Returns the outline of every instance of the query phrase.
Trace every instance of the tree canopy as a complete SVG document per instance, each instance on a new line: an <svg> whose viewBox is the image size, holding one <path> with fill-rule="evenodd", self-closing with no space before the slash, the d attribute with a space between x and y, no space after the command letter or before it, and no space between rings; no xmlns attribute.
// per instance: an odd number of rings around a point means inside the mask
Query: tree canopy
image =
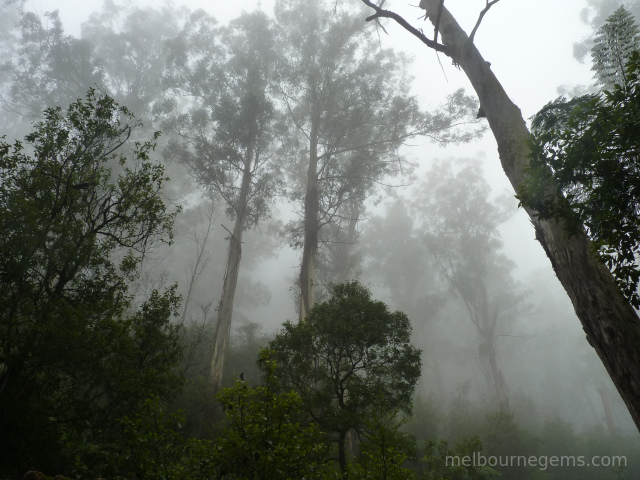
<svg viewBox="0 0 640 480"><path fill-rule="evenodd" d="M281 367L279 371L284 386L293 388L300 394L309 415L323 430L337 434L341 467L346 468L344 445L346 435L350 429L362 432L365 428L365 420L372 409L401 409L408 413L411 409L412 395L421 370L420 351L410 344L411 327L408 317L402 312L391 312L383 302L373 300L369 291L357 282L333 285L331 299L313 306L306 321L295 324L287 322L269 346L275 351L275 359Z"/></svg>
<svg viewBox="0 0 640 480"><path fill-rule="evenodd" d="M181 383L172 369L181 356L176 327L170 321L180 301L173 287L162 293L154 291L135 309L128 287L146 251L159 241L170 241L174 213L167 212L159 192L166 180L162 166L149 161L148 154L154 147L154 142L133 145L129 160L123 153L132 130L137 125L131 113L106 96L90 91L86 98L73 103L65 113L59 108L46 109L44 118L22 142L0 142L0 250L0 431L0 465L22 467L29 463L60 468L82 451L85 442L105 443L117 429L117 419L138 409L147 395L169 396Z"/></svg>

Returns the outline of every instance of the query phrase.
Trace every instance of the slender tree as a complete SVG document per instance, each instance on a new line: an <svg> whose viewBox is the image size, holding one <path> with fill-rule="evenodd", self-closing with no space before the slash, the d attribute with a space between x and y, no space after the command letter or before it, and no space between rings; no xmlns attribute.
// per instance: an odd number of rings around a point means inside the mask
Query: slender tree
<svg viewBox="0 0 640 480"><path fill-rule="evenodd" d="M229 231L229 246L221 298L218 306L216 330L210 363L209 384L209 397L213 398L221 386L225 354L229 341L233 307L242 253L242 233L268 216L279 178L274 157L274 147L276 136L276 109L269 96L270 76L273 70L274 46L270 22L264 14L257 12L244 15L232 22L228 28L219 31L219 43L211 45L208 53L213 57L219 52L219 61L204 60L200 50L202 37L213 24L211 17L204 16L195 19L173 43L172 64L173 81L176 87L181 76L188 81L179 87L192 98L193 106L187 113L175 116L167 125L180 135L166 150L167 157L177 159L187 164L199 183L221 196L227 204L227 213L234 221L234 227ZM210 422L212 410L209 405L204 416L205 425ZM215 79L218 83L211 86L211 79Z"/></svg>
<svg viewBox="0 0 640 480"><path fill-rule="evenodd" d="M525 294L511 275L515 263L499 252L502 244L496 228L511 215L506 205L488 199L490 187L484 179L478 164L461 161L455 161L461 167L455 173L449 162L436 164L427 175L426 181L420 186L414 205L414 214L422 219L420 230L431 254L448 282L453 292L461 298L479 338L479 353L491 396L495 395L499 410L509 412L508 393L500 362L496 340L498 335L506 333L511 323L527 306L524 302Z"/></svg>
<svg viewBox="0 0 640 480"><path fill-rule="evenodd" d="M456 113L425 115L418 110L416 99L408 95L408 83L403 71L406 60L390 51L380 49L370 36L369 31L354 14L354 4L329 4L321 0L281 0L276 3L275 13L281 35L280 96L300 137L298 154L293 183L297 188L293 197L303 198L302 254L300 280L300 301L299 318L304 320L315 301L315 273L322 228L329 223L336 222L350 206L359 206L385 176L395 175L401 170L402 160L397 151L405 140L419 133L437 135L476 111L472 103L460 92L454 96Z"/></svg>

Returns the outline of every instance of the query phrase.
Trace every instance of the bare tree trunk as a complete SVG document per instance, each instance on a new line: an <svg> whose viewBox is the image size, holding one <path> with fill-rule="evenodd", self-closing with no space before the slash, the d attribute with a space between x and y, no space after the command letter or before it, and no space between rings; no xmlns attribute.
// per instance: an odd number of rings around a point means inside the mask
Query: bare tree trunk
<svg viewBox="0 0 640 480"><path fill-rule="evenodd" d="M215 405L214 398L221 388L225 356L229 341L231 327L233 306L241 258L241 244L251 179L251 165L253 153L251 148L246 153L244 169L233 232L230 232L227 264L224 279L220 303L218 307L216 329L211 357L208 384L207 399L200 426L200 435L206 434L205 430L211 427L215 419Z"/></svg>
<svg viewBox="0 0 640 480"><path fill-rule="evenodd" d="M609 433L612 438L616 438L618 434L616 423L614 418L613 413L611 406L611 400L606 386L599 386L597 389L601 399L605 415L605 419Z"/></svg>
<svg viewBox="0 0 640 480"><path fill-rule="evenodd" d="M506 413L510 411L509 406L507 391L503 375L499 365L498 353L495 344L495 340L492 331L491 334L484 337L484 353L490 367L492 382L495 393L498 406L500 412Z"/></svg>
<svg viewBox="0 0 640 480"><path fill-rule="evenodd" d="M478 365L482 373L485 380L488 402L492 398L494 398L495 390L494 378L493 377L487 356L483 352L479 356Z"/></svg>
<svg viewBox="0 0 640 480"><path fill-rule="evenodd" d="M352 256L353 246L356 242L357 233L356 229L360 214L360 205L357 201L353 201L350 206L349 217L349 224L346 236L343 241L339 246L339 251L338 260L340 263L340 267L338 271L338 282L345 282L353 277L354 264Z"/></svg>
<svg viewBox="0 0 640 480"><path fill-rule="evenodd" d="M304 234L303 253L301 265L300 282L301 287L299 321L304 321L315 302L315 263L318 246L319 231L320 227L319 218L318 164L318 120L313 118L310 134L310 149L309 164L307 174L307 185L304 208Z"/></svg>
<svg viewBox="0 0 640 480"><path fill-rule="evenodd" d="M339 462L343 476L345 475L347 470L346 449L346 439L348 431L339 432L338 445L338 452Z"/></svg>
<svg viewBox="0 0 640 480"><path fill-rule="evenodd" d="M197 227L197 219L194 230L195 258L195 262L190 269L190 275L187 292L183 302L183 310L181 316L180 323L184 325L187 318L194 288L197 283L199 278L210 261L210 257L206 253L207 241L212 229L213 219L213 214L216 206L212 203L207 213L207 225L203 239L199 238Z"/></svg>
<svg viewBox="0 0 640 480"><path fill-rule="evenodd" d="M625 403L636 425L640 430L640 322L638 316L617 287L610 272L598 259L586 234L581 234L568 237L563 225L557 221L541 221L535 215L535 211L527 210L536 231L536 238L542 245L558 278L569 295L587 338L598 354ZM497 143L500 159L504 170L516 192L525 178L525 171L529 163L529 133L519 108L512 102L480 53L445 7L441 7L441 0L422 0L420 6L425 9L430 20L436 24L440 8L439 31L449 56L462 68L473 85Z"/></svg>

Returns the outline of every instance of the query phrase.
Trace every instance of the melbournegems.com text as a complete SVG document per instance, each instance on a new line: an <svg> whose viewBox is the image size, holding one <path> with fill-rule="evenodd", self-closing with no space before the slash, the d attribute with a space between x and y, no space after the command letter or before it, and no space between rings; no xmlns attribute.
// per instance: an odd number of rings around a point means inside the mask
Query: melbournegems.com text
<svg viewBox="0 0 640 480"><path fill-rule="evenodd" d="M447 456L444 464L448 467L457 467L461 466L466 467L536 467L541 470L545 470L549 467L627 467L627 460L625 456L515 456L485 456L478 452L474 452L472 455L458 456Z"/></svg>

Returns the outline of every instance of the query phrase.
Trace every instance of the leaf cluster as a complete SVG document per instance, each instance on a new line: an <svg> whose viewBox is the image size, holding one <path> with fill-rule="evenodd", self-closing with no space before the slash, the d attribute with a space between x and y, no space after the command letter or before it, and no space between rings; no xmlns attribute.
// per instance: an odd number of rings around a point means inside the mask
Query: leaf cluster
<svg viewBox="0 0 640 480"><path fill-rule="evenodd" d="M323 432L314 424L301 424L302 398L296 391L282 391L278 373L279 367L274 359L274 351L262 350L258 359L264 375L264 385L251 387L244 381L238 380L233 387L224 390L218 397L224 408L226 417L226 427L221 433L213 449L216 467L222 478L254 478L277 479L300 478L323 478L323 473L327 473L327 467L323 462L328 447Z"/></svg>
<svg viewBox="0 0 640 480"><path fill-rule="evenodd" d="M366 429L366 420L374 408L399 409L407 413L411 412L411 399L421 368L420 351L410 344L411 327L408 317L401 312L390 312L384 303L372 300L370 292L356 281L334 285L331 299L314 306L306 320L297 324L285 323L283 329L270 344L281 367L278 374L285 388L292 388L300 394L307 413L324 431L342 434L350 429L361 432Z"/></svg>
<svg viewBox="0 0 640 480"><path fill-rule="evenodd" d="M634 51L640 47L640 31L636 25L632 14L621 5L606 21L597 32L591 52L593 63L592 69L596 72L595 77L598 83L608 90L613 89L615 84L624 84L627 80L625 71L630 57Z"/></svg>
<svg viewBox="0 0 640 480"><path fill-rule="evenodd" d="M532 155L527 177L519 189L519 198L522 204L535 210L542 219L554 218L562 220L569 235L584 230L589 235L600 258L611 271L624 296L636 307L640 307L640 297L637 292L640 275L638 256L640 249L640 181L638 132L640 128L640 55L634 51L627 66L627 82L604 91L599 95L588 95L567 101L561 98L547 105L533 118L531 146Z"/></svg>
<svg viewBox="0 0 640 480"><path fill-rule="evenodd" d="M227 213L230 218L241 218L244 228L255 226L263 219L269 217L272 199L276 196L281 181L274 159L278 116L269 90L275 53L272 28L269 19L262 13L245 14L231 23L228 28L216 28L214 19L200 12L192 17L177 37L169 43L169 62L166 82L172 91L182 95L187 101L180 105L174 104L166 116L165 126L177 134L164 153L167 158L185 163L200 184L223 198L227 205Z"/></svg>
<svg viewBox="0 0 640 480"><path fill-rule="evenodd" d="M137 125L131 113L106 96L99 96L92 89L85 98L72 104L64 114L60 108L46 109L44 121L37 123L24 142L0 143L0 327L0 428L3 432L0 451L0 465L36 464L62 468L69 460L67 456L79 445L104 442L113 432L115 420L139 408L143 399L152 394L168 396L180 386L180 379L171 370L181 357L177 326L171 323L180 300L173 287L162 293L154 291L134 310L128 288L146 251L159 241L170 242L174 213L167 212L160 193L166 179L162 166L149 161L154 142L136 143L127 158L123 153L132 130Z"/></svg>

